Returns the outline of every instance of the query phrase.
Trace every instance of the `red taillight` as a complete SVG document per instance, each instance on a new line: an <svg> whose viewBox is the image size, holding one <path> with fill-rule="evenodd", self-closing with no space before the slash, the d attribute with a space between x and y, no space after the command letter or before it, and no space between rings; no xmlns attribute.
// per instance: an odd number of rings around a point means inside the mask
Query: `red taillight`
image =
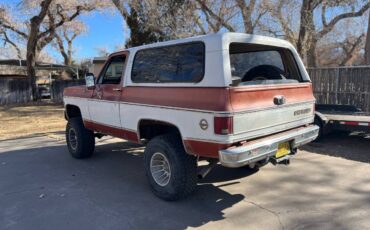
<svg viewBox="0 0 370 230"><path fill-rule="evenodd" d="M214 117L214 130L215 134L225 135L234 133L233 132L233 117Z"/></svg>

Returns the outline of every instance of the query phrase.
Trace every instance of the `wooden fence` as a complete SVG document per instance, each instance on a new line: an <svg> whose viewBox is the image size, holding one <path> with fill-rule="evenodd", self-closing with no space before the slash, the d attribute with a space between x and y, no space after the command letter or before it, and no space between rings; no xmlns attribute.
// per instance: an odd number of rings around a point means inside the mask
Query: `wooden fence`
<svg viewBox="0 0 370 230"><path fill-rule="evenodd" d="M72 86L82 85L85 84L85 80L83 79L81 80L54 80L51 85L50 92L51 90L51 100L55 103L62 103L63 101L63 92L65 88Z"/></svg>
<svg viewBox="0 0 370 230"><path fill-rule="evenodd" d="M32 101L32 93L30 80L26 78L1 77L0 80L0 105L21 104L27 103L31 101Z"/></svg>
<svg viewBox="0 0 370 230"><path fill-rule="evenodd" d="M314 93L318 103L329 104L344 104L356 106L367 112L370 112L370 66L366 67L350 67L328 68L323 68L307 69L313 82ZM0 80L0 105L15 104L21 104L29 102L32 100L31 93L30 80L23 78L12 78L2 77ZM51 98L54 103L62 103L63 93L64 88L71 86L80 85L84 84L84 80L56 80L52 82L51 91Z"/></svg>
<svg viewBox="0 0 370 230"><path fill-rule="evenodd" d="M328 104L343 104L356 106L367 112L370 112L370 67L366 66L367 67L350 67L328 68L309 68L308 71L313 83L313 88L317 103Z"/></svg>

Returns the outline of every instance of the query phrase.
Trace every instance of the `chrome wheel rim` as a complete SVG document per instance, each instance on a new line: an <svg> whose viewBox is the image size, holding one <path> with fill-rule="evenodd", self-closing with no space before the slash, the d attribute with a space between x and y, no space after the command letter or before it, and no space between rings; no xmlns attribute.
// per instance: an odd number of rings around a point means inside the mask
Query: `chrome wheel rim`
<svg viewBox="0 0 370 230"><path fill-rule="evenodd" d="M72 127L70 130L69 128L68 136L70 147L74 150L76 150L77 146L77 137L76 132Z"/></svg>
<svg viewBox="0 0 370 230"><path fill-rule="evenodd" d="M167 185L169 183L171 176L171 170L169 162L166 156L159 152L157 152L152 155L150 162L150 170L153 178L155 182L159 185L163 187Z"/></svg>

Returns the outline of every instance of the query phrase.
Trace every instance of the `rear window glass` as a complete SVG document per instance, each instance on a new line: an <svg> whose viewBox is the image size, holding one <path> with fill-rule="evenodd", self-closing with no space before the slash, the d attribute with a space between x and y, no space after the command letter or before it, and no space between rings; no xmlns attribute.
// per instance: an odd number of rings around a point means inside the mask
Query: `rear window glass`
<svg viewBox="0 0 370 230"><path fill-rule="evenodd" d="M154 83L177 82L179 83L184 82L200 82L204 75L204 71L205 49L204 44L200 42L192 43L153 48L138 51L135 57L133 65L131 78L133 82L140 83Z"/></svg>
<svg viewBox="0 0 370 230"><path fill-rule="evenodd" d="M257 52L252 52L240 53L232 54L230 57L232 65L233 75L240 76L245 76L243 75L252 69L257 66L264 65L271 65L276 67L284 71L284 67L283 62L281 56L278 51L255 51Z"/></svg>
<svg viewBox="0 0 370 230"><path fill-rule="evenodd" d="M256 46L245 44L232 44L230 47L230 62L233 81L239 82L240 85L272 84L287 83L294 83L298 82L300 76L293 58L290 52L285 52L278 50L271 50L271 47ZM289 58L285 58L288 54Z"/></svg>

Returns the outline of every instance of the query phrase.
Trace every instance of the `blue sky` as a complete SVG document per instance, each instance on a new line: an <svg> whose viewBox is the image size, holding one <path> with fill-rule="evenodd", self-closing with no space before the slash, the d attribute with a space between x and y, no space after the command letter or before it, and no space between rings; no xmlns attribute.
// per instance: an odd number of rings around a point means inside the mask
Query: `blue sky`
<svg viewBox="0 0 370 230"><path fill-rule="evenodd" d="M75 49L75 60L80 60L84 58L90 58L94 57L98 55L97 47L105 47L111 52L115 50L117 46L122 46L125 42L128 35L126 33L125 35L124 22L121 15L117 11L115 12L103 13L95 12L88 14L83 14L77 18L85 23L87 27L87 32L81 35L76 38L73 45ZM62 57L57 50L47 46L47 52L52 56L59 62L63 61ZM15 6L21 2L20 0L0 0L0 2L9 5Z"/></svg>
<svg viewBox="0 0 370 230"><path fill-rule="evenodd" d="M87 58L98 56L98 48L106 48L110 52L116 50L117 46L123 46L129 34L128 30L124 28L124 21L121 15L117 11L105 13L96 12L79 16L78 20L84 21L87 27L87 32L81 35L76 38L73 45L75 50L74 57L76 61ZM45 50L58 61L56 62L63 62L62 57L57 50L49 46ZM3 3L15 6L22 0L0 0ZM331 14L335 13L339 9L334 9L334 12L327 12L328 18L331 18ZM320 12L316 12L318 18L320 18Z"/></svg>
<svg viewBox="0 0 370 230"><path fill-rule="evenodd" d="M81 35L75 39L74 44L75 50L76 48L75 57L76 59L89 58L96 56L98 51L97 50L98 47L106 47L110 51L114 51L117 46L124 44L127 36L124 29L124 23L122 17L117 13L93 13L89 15L84 15L80 16L80 20L86 23L88 30L86 33Z"/></svg>

